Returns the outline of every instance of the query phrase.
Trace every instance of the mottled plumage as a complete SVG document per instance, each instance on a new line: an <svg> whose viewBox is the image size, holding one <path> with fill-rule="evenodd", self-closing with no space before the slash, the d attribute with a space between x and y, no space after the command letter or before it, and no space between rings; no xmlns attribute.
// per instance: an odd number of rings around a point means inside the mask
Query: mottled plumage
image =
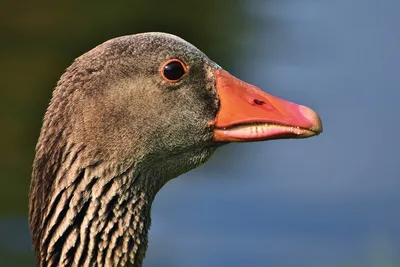
<svg viewBox="0 0 400 267"><path fill-rule="evenodd" d="M150 207L155 194L168 180L201 164L212 154L216 147L211 145L212 134L207 128L207 123L214 118L218 108L211 72L218 67L201 52L180 38L158 32L122 37L107 41L75 60L59 81L45 116L42 131L37 145L30 194L30 225L33 235L33 241L39 266L62 266L66 265L89 266L120 266L131 265L140 266L147 245L147 231L150 225ZM175 84L166 83L159 75L160 66L169 58L182 58L190 67L191 78Z"/></svg>

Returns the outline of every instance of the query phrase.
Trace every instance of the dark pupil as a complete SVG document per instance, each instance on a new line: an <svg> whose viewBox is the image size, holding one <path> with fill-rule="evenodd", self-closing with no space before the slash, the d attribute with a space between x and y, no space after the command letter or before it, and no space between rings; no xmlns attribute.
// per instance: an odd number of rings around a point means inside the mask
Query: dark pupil
<svg viewBox="0 0 400 267"><path fill-rule="evenodd" d="M170 80L177 80L181 78L184 75L185 71L181 63L177 61L172 61L174 62L171 62L165 66L163 72L165 77Z"/></svg>

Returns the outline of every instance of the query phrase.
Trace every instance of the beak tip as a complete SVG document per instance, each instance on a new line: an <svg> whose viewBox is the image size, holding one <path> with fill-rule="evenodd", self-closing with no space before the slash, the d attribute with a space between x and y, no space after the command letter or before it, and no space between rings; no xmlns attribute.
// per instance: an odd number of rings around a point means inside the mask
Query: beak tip
<svg viewBox="0 0 400 267"><path fill-rule="evenodd" d="M300 110L302 114L305 118L311 122L311 127L309 128L317 134L317 135L321 133L322 133L323 129L322 122L318 114L313 110L305 106L300 106Z"/></svg>

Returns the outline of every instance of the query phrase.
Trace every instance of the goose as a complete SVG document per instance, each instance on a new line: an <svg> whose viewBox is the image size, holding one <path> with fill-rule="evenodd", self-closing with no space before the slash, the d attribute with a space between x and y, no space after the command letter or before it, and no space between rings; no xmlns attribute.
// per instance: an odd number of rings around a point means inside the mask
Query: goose
<svg viewBox="0 0 400 267"><path fill-rule="evenodd" d="M29 194L29 223L37 266L141 266L147 248L151 206L157 192L170 180L206 162L218 147L231 142L248 142L290 138L307 138L322 133L322 124L318 115L310 108L280 99L236 78L211 60L196 47L175 35L152 32L118 37L105 42L77 58L66 70L56 85L45 115L36 148Z"/></svg>

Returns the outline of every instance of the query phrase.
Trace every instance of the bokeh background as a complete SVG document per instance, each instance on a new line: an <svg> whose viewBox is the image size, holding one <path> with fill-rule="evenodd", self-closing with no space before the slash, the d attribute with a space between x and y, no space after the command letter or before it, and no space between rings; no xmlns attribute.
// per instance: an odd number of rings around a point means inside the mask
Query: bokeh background
<svg viewBox="0 0 400 267"><path fill-rule="evenodd" d="M153 1L103 1L35 2L10 1L0 5L0 108L1 114L0 149L0 266L34 266L27 221L27 199L34 148L47 104L57 80L73 59L111 37L148 31L164 31L176 34L190 41L231 73L280 97L309 106L318 111L324 123L324 133L316 138L229 145L219 150L207 164L168 183L157 196L152 210L153 222L148 253L143 266L177 266L189 267L212 266L277 266L281 267L400 266L400 160L399 156L400 108L400 2L396 0L249 0Z"/></svg>

